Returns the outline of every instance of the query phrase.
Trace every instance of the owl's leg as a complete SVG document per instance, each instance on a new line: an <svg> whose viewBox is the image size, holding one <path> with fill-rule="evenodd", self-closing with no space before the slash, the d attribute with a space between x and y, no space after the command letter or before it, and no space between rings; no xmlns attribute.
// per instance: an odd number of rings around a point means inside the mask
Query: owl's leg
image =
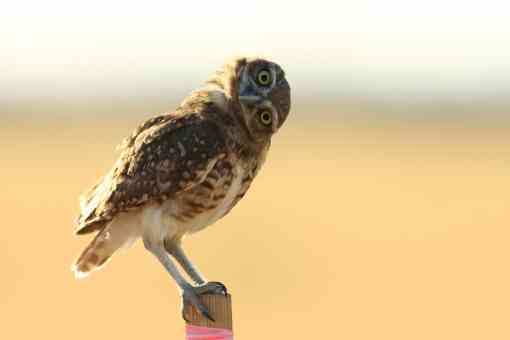
<svg viewBox="0 0 510 340"><path fill-rule="evenodd" d="M199 273L199 272L193 264L186 255L183 250L181 246L176 245L168 250L170 254L174 257L184 270L195 283L199 285L202 285L208 281Z"/></svg>
<svg viewBox="0 0 510 340"><path fill-rule="evenodd" d="M165 248L175 259L194 282L199 285L202 285L208 281L199 273L199 272L183 251L181 244L169 244L165 243Z"/></svg>
<svg viewBox="0 0 510 340"><path fill-rule="evenodd" d="M196 292L194 287L187 282L178 270L168 255L162 242L152 242L144 238L144 244L147 250L153 254L162 264L181 289L183 301L190 303L198 309L203 316L214 322L214 321L207 309L200 301L198 296L202 292Z"/></svg>
<svg viewBox="0 0 510 340"><path fill-rule="evenodd" d="M200 294L212 293L215 294L226 294L227 292L226 286L219 282L213 281L207 281L199 272L193 264L186 255L180 243L176 243L172 244L165 243L165 248L175 259L194 282L198 285L195 289L196 292Z"/></svg>

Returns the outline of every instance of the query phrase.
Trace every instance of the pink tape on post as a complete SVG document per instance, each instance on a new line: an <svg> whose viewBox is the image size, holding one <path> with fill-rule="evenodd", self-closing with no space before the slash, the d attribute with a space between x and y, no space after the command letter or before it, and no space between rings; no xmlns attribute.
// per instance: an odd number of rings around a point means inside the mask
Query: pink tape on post
<svg viewBox="0 0 510 340"><path fill-rule="evenodd" d="M233 340L233 332L227 329L213 328L195 326L187 324L186 327L186 340Z"/></svg>

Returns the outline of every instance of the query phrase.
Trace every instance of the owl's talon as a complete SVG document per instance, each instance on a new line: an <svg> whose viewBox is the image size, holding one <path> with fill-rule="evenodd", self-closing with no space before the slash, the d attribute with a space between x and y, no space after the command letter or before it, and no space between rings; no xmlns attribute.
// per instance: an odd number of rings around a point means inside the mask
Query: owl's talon
<svg viewBox="0 0 510 340"><path fill-rule="evenodd" d="M198 295L209 294L216 294L227 295L227 290L226 286L222 283L217 281L210 281L206 283L195 287L194 288Z"/></svg>
<svg viewBox="0 0 510 340"><path fill-rule="evenodd" d="M181 315L183 319L186 323L190 323L190 321L186 316L184 305L184 303L181 309Z"/></svg>
<svg viewBox="0 0 510 340"><path fill-rule="evenodd" d="M199 296L207 294L212 294L227 295L227 289L225 285L220 282L211 281L199 286L194 287L190 285L184 287L182 291L183 305L182 316L185 321L189 322L186 317L184 310L184 306L188 303L192 305L206 318L213 322L215 322L214 318L210 314L206 306L200 301Z"/></svg>
<svg viewBox="0 0 510 340"><path fill-rule="evenodd" d="M189 286L185 286L182 291L183 305L182 316L185 321L188 322L190 321L186 317L184 310L184 306L188 303L192 305L206 318L213 322L216 320L212 317L207 308L200 300L199 295L205 293L200 290L204 286L195 287ZM207 284L203 285L207 287Z"/></svg>
<svg viewBox="0 0 510 340"><path fill-rule="evenodd" d="M212 322L214 323L215 321L215 319L211 316L206 308L203 309L205 310L201 310L202 315L204 316Z"/></svg>

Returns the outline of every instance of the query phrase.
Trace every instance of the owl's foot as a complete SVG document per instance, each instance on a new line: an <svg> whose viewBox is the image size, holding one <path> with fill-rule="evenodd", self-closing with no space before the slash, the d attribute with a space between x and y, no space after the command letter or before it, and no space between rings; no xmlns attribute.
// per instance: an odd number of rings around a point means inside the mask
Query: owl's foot
<svg viewBox="0 0 510 340"><path fill-rule="evenodd" d="M186 318L184 311L184 307L186 304L190 304L194 306L202 315L211 321L215 322L214 318L210 314L208 310L204 304L200 300L198 296L208 294L218 294L225 295L227 294L227 290L224 284L217 282L212 281L195 287L190 285L185 286L182 291L183 304L182 315L183 319L187 322L190 322Z"/></svg>
<svg viewBox="0 0 510 340"><path fill-rule="evenodd" d="M208 294L219 294L226 295L227 293L227 289L225 285L223 283L215 281L211 281L204 284L200 285L194 287L195 293L196 291L199 295Z"/></svg>

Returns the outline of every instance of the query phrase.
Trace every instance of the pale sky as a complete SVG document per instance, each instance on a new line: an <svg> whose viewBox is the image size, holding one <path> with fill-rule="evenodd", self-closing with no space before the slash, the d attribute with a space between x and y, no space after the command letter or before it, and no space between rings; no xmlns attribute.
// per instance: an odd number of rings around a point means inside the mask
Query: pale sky
<svg viewBox="0 0 510 340"><path fill-rule="evenodd" d="M107 95L118 92L154 91L163 85L165 89L193 88L229 57L244 54L265 56L279 62L286 70L294 88L306 89L308 93L379 95L409 94L442 95L510 95L510 1L447 1L443 0L411 1L388 0L384 1L327 1L317 0L300 3L296 1L146 1L142 2L116 1L5 1L0 11L0 96L19 97L57 93L66 94Z"/></svg>

